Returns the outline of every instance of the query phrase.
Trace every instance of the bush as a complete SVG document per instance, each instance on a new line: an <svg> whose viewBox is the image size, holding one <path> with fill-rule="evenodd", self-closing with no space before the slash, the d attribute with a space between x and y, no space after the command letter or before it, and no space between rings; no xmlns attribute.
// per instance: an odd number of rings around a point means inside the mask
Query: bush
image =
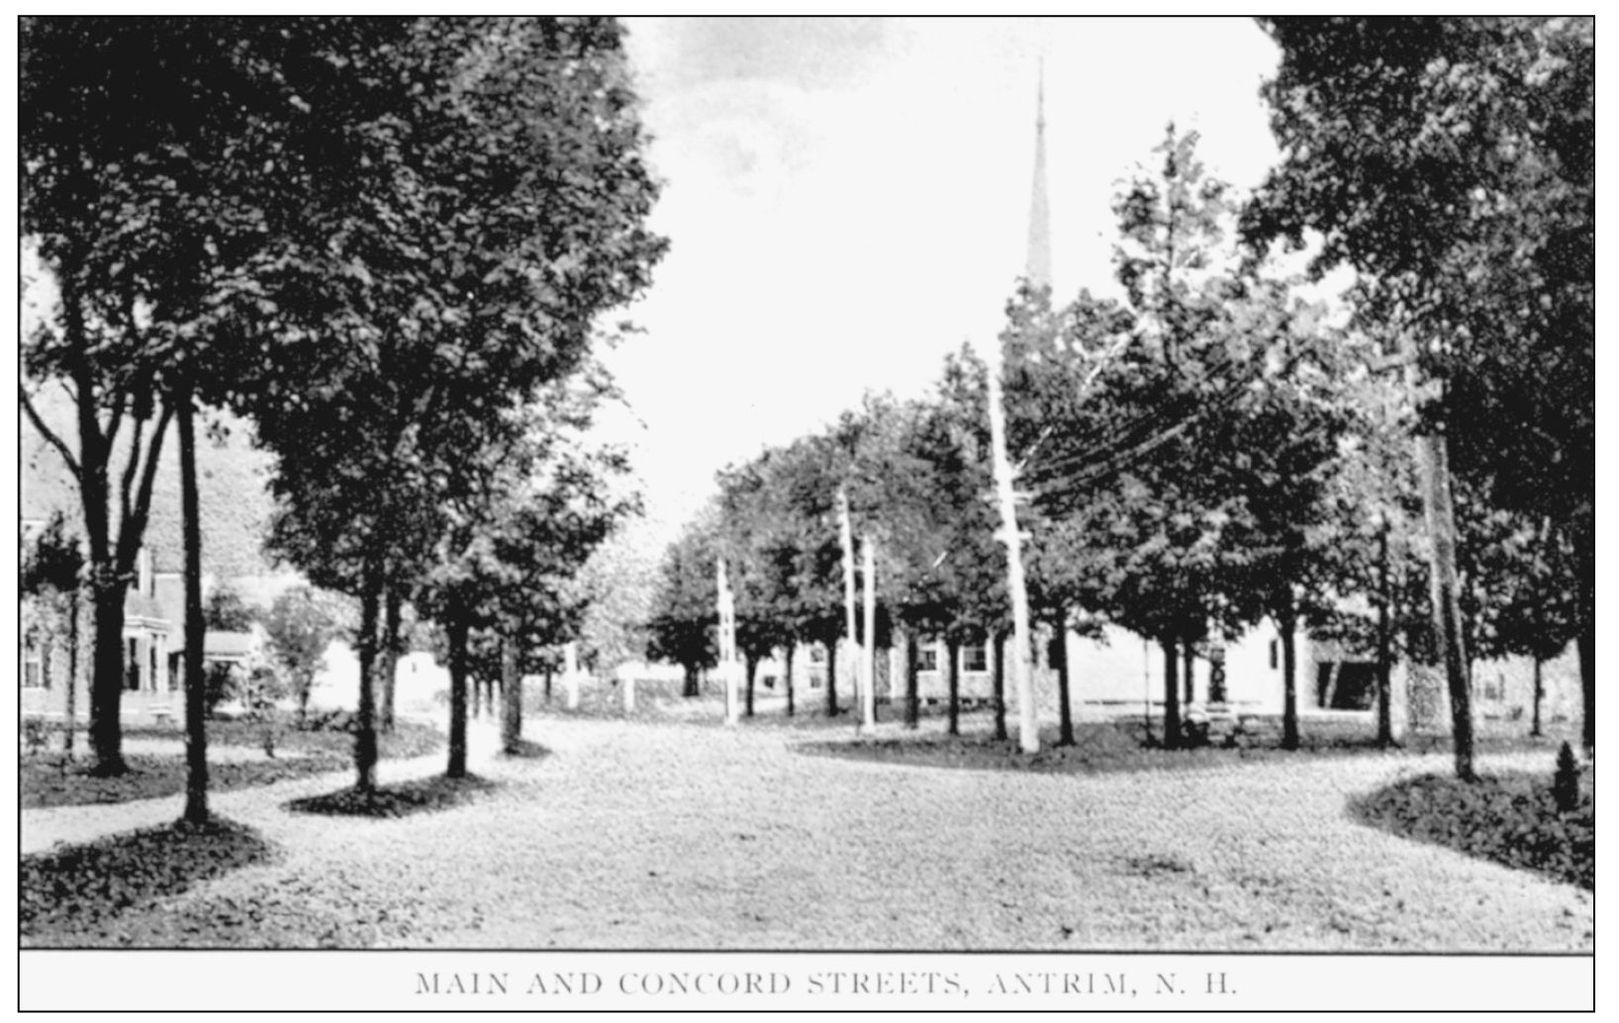
<svg viewBox="0 0 1619 1023"><path fill-rule="evenodd" d="M1449 776L1429 775L1403 780L1350 803L1351 816L1399 836L1437 844L1514 868L1529 870L1594 891L1594 802L1589 792L1577 792L1574 810L1560 813L1553 793L1541 776L1515 774L1464 782Z"/></svg>
<svg viewBox="0 0 1619 1023"><path fill-rule="evenodd" d="M241 695L243 684L242 673L229 663L216 662L205 668L205 704L208 715L213 716L221 704L235 700Z"/></svg>
<svg viewBox="0 0 1619 1023"><path fill-rule="evenodd" d="M298 724L298 730L316 732L327 731L332 732L355 733L357 724L357 717L354 712L340 709L333 709L307 714Z"/></svg>
<svg viewBox="0 0 1619 1023"><path fill-rule="evenodd" d="M276 731L279 715L277 702L285 690L275 671L267 667L259 667L252 672L243 688L242 697L245 718L260 729L262 746L267 756L274 757Z"/></svg>

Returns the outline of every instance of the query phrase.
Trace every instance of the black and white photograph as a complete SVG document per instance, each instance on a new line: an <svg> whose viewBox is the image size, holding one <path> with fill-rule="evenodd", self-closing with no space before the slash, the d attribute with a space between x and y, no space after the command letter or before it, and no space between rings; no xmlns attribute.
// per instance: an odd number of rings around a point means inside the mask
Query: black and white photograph
<svg viewBox="0 0 1619 1023"><path fill-rule="evenodd" d="M22 1010L980 1011L1595 1010L1595 16L731 16L463 14L53 15L11 17L7 296L17 321L18 1007Z"/></svg>

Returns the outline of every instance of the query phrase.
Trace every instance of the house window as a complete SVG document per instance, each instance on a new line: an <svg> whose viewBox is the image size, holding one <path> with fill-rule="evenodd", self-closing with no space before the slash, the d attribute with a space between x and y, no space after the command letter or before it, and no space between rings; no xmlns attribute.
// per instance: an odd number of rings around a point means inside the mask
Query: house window
<svg viewBox="0 0 1619 1023"><path fill-rule="evenodd" d="M917 668L919 672L938 672L938 654L937 643L930 639L923 642L918 649L918 659Z"/></svg>
<svg viewBox="0 0 1619 1023"><path fill-rule="evenodd" d="M25 637L23 664L23 688L47 689L49 685L46 650L33 635Z"/></svg>
<svg viewBox="0 0 1619 1023"><path fill-rule="evenodd" d="M980 673L988 671L987 648L986 644L971 644L963 647L961 653L963 671L968 672Z"/></svg>
<svg viewBox="0 0 1619 1023"><path fill-rule="evenodd" d="M827 660L825 645L816 643L810 646L809 651L809 660L812 665L824 665Z"/></svg>
<svg viewBox="0 0 1619 1023"><path fill-rule="evenodd" d="M1275 670L1279 668L1279 641L1272 639L1269 644L1269 665L1270 669Z"/></svg>

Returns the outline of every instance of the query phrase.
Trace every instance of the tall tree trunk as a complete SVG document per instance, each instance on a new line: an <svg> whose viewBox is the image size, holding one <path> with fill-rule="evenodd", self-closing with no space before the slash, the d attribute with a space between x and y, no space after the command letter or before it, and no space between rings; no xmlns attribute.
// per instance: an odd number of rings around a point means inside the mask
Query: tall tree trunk
<svg viewBox="0 0 1619 1023"><path fill-rule="evenodd" d="M449 648L450 702L449 751L446 777L461 778L467 774L467 746L468 626L458 607L452 607L447 616L446 629Z"/></svg>
<svg viewBox="0 0 1619 1023"><path fill-rule="evenodd" d="M993 639L993 668L995 719L995 737L999 742L1009 738L1006 721L1005 676L1005 634L997 633Z"/></svg>
<svg viewBox="0 0 1619 1023"><path fill-rule="evenodd" d="M117 552L109 535L109 501L108 448L98 424L94 387L87 369L75 374L76 400L80 466L78 478L91 569L89 579L92 607L92 655L89 700L89 741L94 761L91 774L98 777L121 776L128 769L121 752L121 704L124 681L123 651L124 600L128 584L116 554L123 548L128 523L122 521ZM65 334L74 345L84 344L82 312L74 295L71 273L64 280L62 303Z"/></svg>
<svg viewBox="0 0 1619 1023"><path fill-rule="evenodd" d="M1578 577L1575 583L1578 596L1578 626L1577 645L1583 698L1582 717L1582 738L1587 754L1594 754L1595 632L1595 537L1593 528L1576 528L1574 534Z"/></svg>
<svg viewBox="0 0 1619 1023"><path fill-rule="evenodd" d="M1278 624L1282 649L1282 659L1284 692L1283 735L1281 745L1284 750L1298 750L1300 743L1297 694L1296 633L1296 618L1290 609L1279 617Z"/></svg>
<svg viewBox="0 0 1619 1023"><path fill-rule="evenodd" d="M952 637L947 637L946 644L949 661L948 670L948 732L952 735L959 735L960 671L959 641Z"/></svg>
<svg viewBox="0 0 1619 1023"><path fill-rule="evenodd" d="M205 629L201 580L201 549L200 516L195 454L194 403L189 391L181 391L176 402L178 429L184 558L185 620L185 741L187 768L186 794L183 817L186 822L201 823L209 818L207 799L208 771L206 752L206 683L203 667Z"/></svg>
<svg viewBox="0 0 1619 1023"><path fill-rule="evenodd" d="M1378 600L1376 680L1378 709L1377 730L1377 744L1386 749L1394 744L1392 714L1391 666L1392 658L1392 635L1390 609L1392 598L1390 578L1389 523L1385 515L1379 534L1379 591Z"/></svg>
<svg viewBox="0 0 1619 1023"><path fill-rule="evenodd" d="M905 724L908 729L915 730L919 728L920 706L919 683L919 653L917 636L914 630L907 628L905 636L906 646L906 705Z"/></svg>
<svg viewBox="0 0 1619 1023"><path fill-rule="evenodd" d="M784 667L787 705L786 710L787 716L795 716L795 694L794 667L796 648L796 640L790 638L786 644Z"/></svg>
<svg viewBox="0 0 1619 1023"><path fill-rule="evenodd" d="M1052 649L1055 654L1057 673L1059 718L1060 730L1057 746L1074 746L1075 740L1071 691L1071 673L1066 640L1067 636L1066 624L1067 614L1065 608L1054 620L1055 637Z"/></svg>
<svg viewBox="0 0 1619 1023"><path fill-rule="evenodd" d="M502 636L500 641L501 647L501 683L503 700L502 731L503 750L508 754L514 754L520 751L522 735L522 690L521 677L518 670L517 643L509 636Z"/></svg>
<svg viewBox="0 0 1619 1023"><path fill-rule="evenodd" d="M375 770L378 754L375 720L375 675L379 644L378 633L379 608L381 597L381 572L375 558L368 558L363 568L360 583L361 622L357 640L359 668L359 689L355 739L356 791L370 794L375 788Z"/></svg>
<svg viewBox="0 0 1619 1023"><path fill-rule="evenodd" d="M314 680L312 674L303 674L298 680L297 698L298 702L298 721L301 726L307 718L307 709Z"/></svg>
<svg viewBox="0 0 1619 1023"><path fill-rule="evenodd" d="M1594 622L1588 617L1581 626L1577 643L1582 683L1583 701L1583 743L1588 754L1594 754Z"/></svg>
<svg viewBox="0 0 1619 1023"><path fill-rule="evenodd" d="M1189 633L1181 644L1182 666L1183 706L1188 708L1196 702L1195 695L1195 641Z"/></svg>
<svg viewBox="0 0 1619 1023"><path fill-rule="evenodd" d="M837 648L836 641L832 640L825 643L827 666L826 711L828 717L836 717L839 712L837 693Z"/></svg>
<svg viewBox="0 0 1619 1023"><path fill-rule="evenodd" d="M699 670L697 663L684 663L683 698L694 698L700 695ZM547 696L549 700L549 690Z"/></svg>
<svg viewBox="0 0 1619 1023"><path fill-rule="evenodd" d="M547 663L543 671L543 694L546 704L549 705L552 695L554 668L551 664Z"/></svg>
<svg viewBox="0 0 1619 1023"><path fill-rule="evenodd" d="M402 596L399 586L395 583L388 586L385 592L384 634L380 656L381 688L381 699L379 715L379 727L382 732L391 733L395 726L395 710L397 670L401 652L401 626Z"/></svg>
<svg viewBox="0 0 1619 1023"><path fill-rule="evenodd" d="M1455 771L1459 779L1470 781L1476 778L1473 762L1474 736L1467 656L1462 640L1456 555L1456 531L1446 440L1442 434L1430 433L1419 439L1424 489L1424 501L1431 548L1431 595L1436 647L1445 671L1451 703Z"/></svg>
<svg viewBox="0 0 1619 1023"><path fill-rule="evenodd" d="M751 718L755 716L755 686L758 663L758 656L752 652L744 652L745 674L745 716Z"/></svg>
<svg viewBox="0 0 1619 1023"><path fill-rule="evenodd" d="M69 627L68 673L65 710L66 726L64 733L64 752L70 760L74 754L77 708L77 686L79 678L80 596L79 583L75 582L74 588L68 592Z"/></svg>
<svg viewBox="0 0 1619 1023"><path fill-rule="evenodd" d="M102 574L92 584L93 626L92 676L91 680L89 738L94 760L92 774L97 777L111 777L125 774L127 767L121 753L121 701L124 682L123 640L125 585L115 577L110 581Z"/></svg>
<svg viewBox="0 0 1619 1023"><path fill-rule="evenodd" d="M1533 661L1532 721L1530 735L1539 738L1542 734L1542 725L1541 714L1544 691L1543 680L1543 658L1536 652Z"/></svg>
<svg viewBox="0 0 1619 1023"><path fill-rule="evenodd" d="M1166 637L1160 640L1164 661L1164 682L1165 700L1163 718L1163 747L1174 751L1182 746L1182 730L1179 700L1180 695L1178 677L1179 659L1174 638Z"/></svg>

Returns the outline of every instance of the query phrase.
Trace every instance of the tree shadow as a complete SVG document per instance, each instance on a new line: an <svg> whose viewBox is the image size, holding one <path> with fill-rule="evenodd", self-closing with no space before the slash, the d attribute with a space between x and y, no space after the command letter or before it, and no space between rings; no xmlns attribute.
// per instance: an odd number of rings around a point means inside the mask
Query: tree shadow
<svg viewBox="0 0 1619 1023"><path fill-rule="evenodd" d="M497 788L496 783L474 775L457 778L437 775L432 777L364 791L352 787L325 794L293 800L282 805L291 813L387 819L450 809L473 801Z"/></svg>
<svg viewBox="0 0 1619 1023"><path fill-rule="evenodd" d="M252 828L216 816L201 824L184 821L106 836L95 841L20 857L18 921L21 936L55 944L76 938L99 939L107 937L106 926L121 914L182 893L198 884L273 858L274 847Z"/></svg>
<svg viewBox="0 0 1619 1023"><path fill-rule="evenodd" d="M536 760L543 759L552 755L552 751L541 745L526 739L518 739L515 745L511 748L503 748L500 754L503 759L529 759Z"/></svg>

